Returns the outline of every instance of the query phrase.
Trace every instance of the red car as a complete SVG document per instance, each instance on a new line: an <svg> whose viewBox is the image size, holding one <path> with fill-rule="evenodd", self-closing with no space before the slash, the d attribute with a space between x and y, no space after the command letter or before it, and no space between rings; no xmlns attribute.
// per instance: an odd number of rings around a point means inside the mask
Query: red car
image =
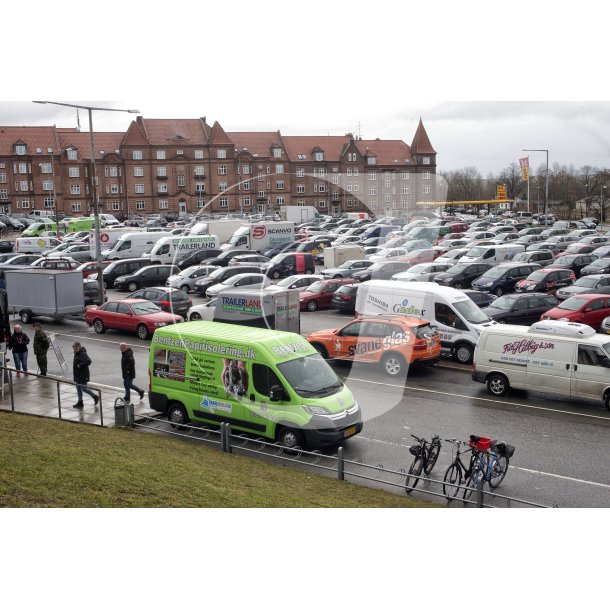
<svg viewBox="0 0 610 610"><path fill-rule="evenodd" d="M128 298L109 301L101 306L88 307L85 314L85 320L89 326L93 326L96 333L101 334L108 329L113 329L136 332L140 339L147 339L154 333L155 329L169 324L183 322L183 317L165 312L151 302L144 299L132 299Z"/></svg>
<svg viewBox="0 0 610 610"><path fill-rule="evenodd" d="M87 278L90 275L97 272L97 268L98 264L96 261L91 261L80 264L76 269L83 273L83 278ZM104 267L110 264L111 260L106 260L101 261L102 271Z"/></svg>
<svg viewBox="0 0 610 610"><path fill-rule="evenodd" d="M335 279L318 281L313 283L304 291L299 294L301 310L314 311L321 308L327 308L331 307L333 294L339 287L345 284L350 284L354 283L354 279L350 278L344 279Z"/></svg>
<svg viewBox="0 0 610 610"><path fill-rule="evenodd" d="M580 294L568 298L556 307L548 311L541 316L541 320L560 320L585 324L597 330L599 330L604 319L610 315L610 297L598 294Z"/></svg>

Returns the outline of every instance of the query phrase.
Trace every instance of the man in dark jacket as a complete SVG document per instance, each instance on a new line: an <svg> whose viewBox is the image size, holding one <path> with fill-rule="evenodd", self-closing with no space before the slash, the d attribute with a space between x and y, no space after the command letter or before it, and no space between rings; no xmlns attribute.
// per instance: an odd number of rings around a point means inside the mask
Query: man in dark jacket
<svg viewBox="0 0 610 610"><path fill-rule="evenodd" d="M47 372L47 352L50 346L50 342L40 323L36 322L33 326L35 330L34 343L33 341L34 351L41 376L46 376Z"/></svg>
<svg viewBox="0 0 610 610"><path fill-rule="evenodd" d="M12 349L15 366L17 370L16 376L20 378L21 374L20 372L22 368L25 375L28 370L28 366L27 362L28 356L28 350L27 346L30 341L26 334L22 332L22 328L19 324L15 325L13 334L10 336L8 345L9 349Z"/></svg>
<svg viewBox="0 0 610 610"><path fill-rule="evenodd" d="M120 344L120 349L122 353L121 364L123 381L125 390L124 400L129 403L130 399L130 390L132 389L138 393L141 401L144 397L144 391L132 383L136 376L135 365L135 361L132 349L124 342Z"/></svg>
<svg viewBox="0 0 610 610"><path fill-rule="evenodd" d="M78 385L76 385L78 402L72 407L80 409L84 407L82 396L83 392L92 397L94 401L94 406L96 406L99 400L98 396L86 386L90 378L89 368L91 361L85 348L76 341L73 345L74 358L73 363L73 379Z"/></svg>

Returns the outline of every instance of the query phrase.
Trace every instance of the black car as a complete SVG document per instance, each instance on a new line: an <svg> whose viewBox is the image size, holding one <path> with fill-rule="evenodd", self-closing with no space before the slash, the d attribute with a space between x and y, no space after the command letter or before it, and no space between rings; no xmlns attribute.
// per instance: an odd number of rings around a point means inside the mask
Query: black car
<svg viewBox="0 0 610 610"><path fill-rule="evenodd" d="M102 302L97 281L88 279L83 279L84 295L84 305L101 305Z"/></svg>
<svg viewBox="0 0 610 610"><path fill-rule="evenodd" d="M395 274L408 270L414 263L395 261L387 261L385 262L377 262L366 269L356 272L352 276L352 278L357 281L362 282L372 279L390 279Z"/></svg>
<svg viewBox="0 0 610 610"><path fill-rule="evenodd" d="M203 249L192 252L178 262L177 265L181 270L183 270L189 267L204 264L209 264L209 259L219 256L223 251L219 249Z"/></svg>
<svg viewBox="0 0 610 610"><path fill-rule="evenodd" d="M206 260L206 265L214 265L222 267L228 266L233 257L242 255L251 254L258 254L258 252L251 250L235 248L236 249L226 250L217 256Z"/></svg>
<svg viewBox="0 0 610 610"><path fill-rule="evenodd" d="M493 293L498 297L510 292L514 292L516 284L527 277L536 270L540 269L540 265L532 263L502 263L491 268L480 277L473 281L472 288L485 292Z"/></svg>
<svg viewBox="0 0 610 610"><path fill-rule="evenodd" d="M206 296L207 289L211 286L222 282L235 275L245 273L254 273L261 274L261 269L257 266L252 266L240 265L238 266L229 266L218 269L214 271L209 275L195 282L195 290L199 295Z"/></svg>
<svg viewBox="0 0 610 610"><path fill-rule="evenodd" d="M437 274L434 278L434 282L444 286L449 286L458 289L465 288L469 288L474 280L478 278L491 268L491 265L486 263L462 263L458 262L446 272Z"/></svg>
<svg viewBox="0 0 610 610"><path fill-rule="evenodd" d="M356 283L357 284L349 284L339 287L333 294L331 306L339 311L353 314L355 311L356 300L358 288L360 284Z"/></svg>
<svg viewBox="0 0 610 610"><path fill-rule="evenodd" d="M140 269L151 264L150 260L146 258L133 258L129 259L123 259L112 262L103 269L103 282L104 288L113 288L116 278L127 275L131 275ZM96 273L89 276L92 280L97 278Z"/></svg>
<svg viewBox="0 0 610 610"><path fill-rule="evenodd" d="M10 253L14 251L14 247L15 245L14 241L5 240L1 240L0 243L0 253Z"/></svg>
<svg viewBox="0 0 610 610"><path fill-rule="evenodd" d="M125 298L145 299L153 303L163 310L167 312L185 317L188 310L191 306L192 302L187 293L180 289L166 287L157 286L140 289L134 292Z"/></svg>
<svg viewBox="0 0 610 610"><path fill-rule="evenodd" d="M610 294L610 274L595 274L584 276L578 279L571 285L557 290L556 295L561 301L578 294L590 294L594 293L605 294Z"/></svg>
<svg viewBox="0 0 610 610"><path fill-rule="evenodd" d="M262 254L270 259L279 254L287 252L291 252L295 251L302 242L296 241L294 242L286 243L264 251L263 250Z"/></svg>
<svg viewBox="0 0 610 610"><path fill-rule="evenodd" d="M564 267L556 267L552 265L533 272L526 278L518 282L515 287L515 292L520 293L526 292L530 293L534 292L554 294L558 289L572 285L575 280L575 273L571 270Z"/></svg>
<svg viewBox="0 0 610 610"><path fill-rule="evenodd" d="M462 292L468 296L477 306L481 308L489 306L496 299L495 295L474 290L470 289L464 289L460 292Z"/></svg>
<svg viewBox="0 0 610 610"><path fill-rule="evenodd" d="M500 323L505 323L525 325L529 325L539 320L542 315L559 304L558 299L554 296L542 293L522 293L520 294L511 294L502 296L493 301L491 305L482 310L487 317Z"/></svg>
<svg viewBox="0 0 610 610"><path fill-rule="evenodd" d="M315 273L315 263L313 255L309 253L298 252L284 253L277 255L265 265L261 267L261 273L265 273L269 277L276 279L290 275L297 274L311 274Z"/></svg>
<svg viewBox="0 0 610 610"><path fill-rule="evenodd" d="M537 263L542 267L549 265L555 260L554 254L549 250L535 250L533 251L529 251L518 253L512 257L511 262Z"/></svg>
<svg viewBox="0 0 610 610"><path fill-rule="evenodd" d="M169 276L176 275L180 272L179 268L175 265L162 265L156 264L143 267L132 274L121 276L115 279L114 283L114 287L119 290L123 290L134 291L144 287L153 286L159 286L164 284Z"/></svg>
<svg viewBox="0 0 610 610"><path fill-rule="evenodd" d="M580 277L581 273L581 270L597 260L596 256L589 254L567 254L556 258L553 264L554 268L556 266L569 269L575 272L576 277Z"/></svg>

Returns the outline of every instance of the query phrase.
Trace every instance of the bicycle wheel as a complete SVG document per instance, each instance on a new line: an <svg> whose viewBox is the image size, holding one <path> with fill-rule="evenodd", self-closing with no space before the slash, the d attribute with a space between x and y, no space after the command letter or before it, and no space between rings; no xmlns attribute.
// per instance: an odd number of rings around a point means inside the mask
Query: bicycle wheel
<svg viewBox="0 0 610 610"><path fill-rule="evenodd" d="M410 493L417 485L419 481L419 478L415 478L420 476L422 472L424 463L422 457L416 457L410 467L406 480L405 488L407 493Z"/></svg>
<svg viewBox="0 0 610 610"><path fill-rule="evenodd" d="M427 475L430 475L438 459L440 452L441 447L440 444L433 444L430 448L428 455L428 459L423 472Z"/></svg>
<svg viewBox="0 0 610 610"><path fill-rule="evenodd" d="M468 501L476 490L478 486L480 481L484 475L483 471L478 468L480 467L475 467L474 471L469 478L466 483L466 488L463 494L463 500Z"/></svg>
<svg viewBox="0 0 610 610"><path fill-rule="evenodd" d="M462 485L462 470L458 465L454 463L446 470L444 478L443 489L443 493L449 501L457 497L461 490L459 486Z"/></svg>
<svg viewBox="0 0 610 610"><path fill-rule="evenodd" d="M498 456L495 461L489 482L490 489L495 489L500 485L504 478L506 474L509 464L509 460L507 456Z"/></svg>

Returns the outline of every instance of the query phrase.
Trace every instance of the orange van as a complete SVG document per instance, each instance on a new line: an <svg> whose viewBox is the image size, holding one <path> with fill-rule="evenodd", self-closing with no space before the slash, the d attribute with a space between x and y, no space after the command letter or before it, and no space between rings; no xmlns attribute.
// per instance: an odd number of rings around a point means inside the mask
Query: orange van
<svg viewBox="0 0 610 610"><path fill-rule="evenodd" d="M429 322L416 317L406 316L376 316L371 318L359 318L338 329L330 329L313 332L307 336L307 341L326 359L332 359L376 363L380 363L385 373L391 376L405 375L410 364L429 366L437 363L441 356L441 346L439 333L430 326Z"/></svg>

